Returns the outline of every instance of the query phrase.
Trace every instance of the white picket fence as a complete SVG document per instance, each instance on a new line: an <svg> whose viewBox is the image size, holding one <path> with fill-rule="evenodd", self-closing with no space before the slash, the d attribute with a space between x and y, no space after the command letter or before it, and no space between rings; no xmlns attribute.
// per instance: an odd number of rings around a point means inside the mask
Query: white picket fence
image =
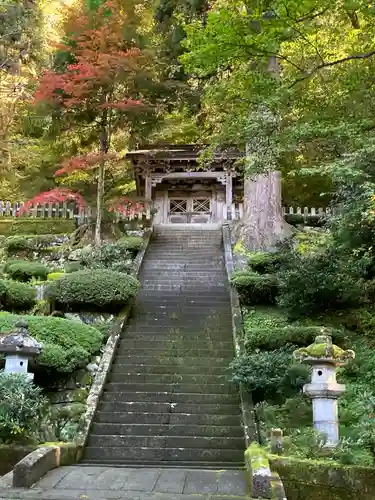
<svg viewBox="0 0 375 500"><path fill-rule="evenodd" d="M91 207L80 207L74 203L63 202L61 203L48 203L35 205L26 212L22 214L22 217L56 218L71 219L75 218L79 224L90 219L92 215ZM306 218L317 216L327 216L331 214L332 210L328 208L300 207L283 207L283 214L300 215ZM24 202L20 202L0 201L0 218L14 217L18 216L20 208L24 205ZM152 215L150 205L142 211L137 213L130 212L127 214L120 212L115 213L117 220L150 220ZM238 220L242 218L243 214L243 203L232 203L232 220ZM223 219L227 220L227 210L224 203L223 210Z"/></svg>
<svg viewBox="0 0 375 500"><path fill-rule="evenodd" d="M60 203L53 203L37 204L28 210L21 214L22 217L55 218L71 219L76 218L79 224L92 218L92 211L91 207L79 207L76 203L62 202ZM0 201L0 218L10 218L19 216L19 212L25 202L20 202ZM115 212L115 217L119 220L151 219L151 209L149 207L140 212L125 214L121 212Z"/></svg>
<svg viewBox="0 0 375 500"><path fill-rule="evenodd" d="M297 215L301 215L305 218L320 216L322 217L329 216L333 211L329 208L300 207L283 207L283 214ZM243 203L232 203L232 220L240 220L243 216ZM227 218L227 209L224 204L223 211L223 216L226 221Z"/></svg>

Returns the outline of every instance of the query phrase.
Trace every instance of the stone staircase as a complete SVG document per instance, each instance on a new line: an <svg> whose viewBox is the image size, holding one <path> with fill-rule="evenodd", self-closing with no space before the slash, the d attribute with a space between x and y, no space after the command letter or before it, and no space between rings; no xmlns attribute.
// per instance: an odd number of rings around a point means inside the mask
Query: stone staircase
<svg viewBox="0 0 375 500"><path fill-rule="evenodd" d="M124 466L131 465L202 467L207 468L237 468L242 466L245 445L238 392L229 382L228 366L234 354L232 336L231 313L220 229L182 228L160 226L155 229L153 238L145 256L140 276L141 288L136 300L131 318L122 336L103 396L94 419L83 463Z"/></svg>

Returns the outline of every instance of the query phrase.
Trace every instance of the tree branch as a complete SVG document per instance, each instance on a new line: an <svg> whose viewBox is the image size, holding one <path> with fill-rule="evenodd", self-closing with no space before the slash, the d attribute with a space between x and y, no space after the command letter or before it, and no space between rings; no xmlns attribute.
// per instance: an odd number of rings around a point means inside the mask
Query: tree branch
<svg viewBox="0 0 375 500"><path fill-rule="evenodd" d="M317 66L311 70L307 72L304 76L297 79L290 87L294 86L298 83L311 77L315 73L321 69L334 66L345 62L353 60L366 59L373 57L375 54L375 50L374 50L367 53L348 56L337 60L323 63Z"/></svg>

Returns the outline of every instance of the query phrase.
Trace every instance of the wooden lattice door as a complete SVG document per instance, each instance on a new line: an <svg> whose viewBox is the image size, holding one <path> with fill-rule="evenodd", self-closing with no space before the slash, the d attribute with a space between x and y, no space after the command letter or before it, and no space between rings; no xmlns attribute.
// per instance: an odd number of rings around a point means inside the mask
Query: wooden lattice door
<svg viewBox="0 0 375 500"><path fill-rule="evenodd" d="M211 221L211 198L169 198L168 222L172 223L206 223Z"/></svg>

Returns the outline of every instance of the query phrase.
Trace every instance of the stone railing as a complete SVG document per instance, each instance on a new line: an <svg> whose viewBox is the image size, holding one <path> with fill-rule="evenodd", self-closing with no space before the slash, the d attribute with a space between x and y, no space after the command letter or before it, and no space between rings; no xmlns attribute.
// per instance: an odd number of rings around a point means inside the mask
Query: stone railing
<svg viewBox="0 0 375 500"><path fill-rule="evenodd" d="M331 214L332 210L326 207L314 208L316 207L283 207L283 212L284 216L289 215L296 215L301 216L308 220L310 218L321 217L325 217ZM243 203L232 203L232 220L240 220L243 216ZM224 204L223 211L223 217L226 221L227 218L226 207Z"/></svg>

